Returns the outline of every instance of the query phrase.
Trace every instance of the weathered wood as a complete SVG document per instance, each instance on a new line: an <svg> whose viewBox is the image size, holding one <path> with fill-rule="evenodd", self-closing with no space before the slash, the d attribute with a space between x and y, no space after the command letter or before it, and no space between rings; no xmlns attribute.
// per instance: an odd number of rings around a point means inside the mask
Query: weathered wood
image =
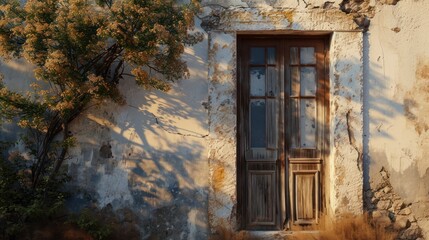
<svg viewBox="0 0 429 240"><path fill-rule="evenodd" d="M324 56L325 52L325 48L324 41L312 40L306 41L286 41L286 55L291 55L295 59L286 60L285 66L291 74L286 76L286 83L291 83L291 89L286 98L286 113L290 123L287 129L286 139L290 139L291 143L287 148L289 169L289 191L291 210L291 220L293 224L314 224L318 222L318 216L321 209L321 195L323 183L321 181L322 167L325 149L324 148L328 145L323 142L323 136L326 132L325 127L328 120L327 107L325 97L329 97L325 94L325 72L326 64Z"/></svg>
<svg viewBox="0 0 429 240"><path fill-rule="evenodd" d="M313 224L318 223L318 217L320 209L320 202L321 190L320 177L321 163L315 163L314 159L300 159L298 164L297 161L291 161L290 172L291 178L292 180L290 186L293 193L291 198L292 214L292 218L294 224Z"/></svg>
<svg viewBox="0 0 429 240"><path fill-rule="evenodd" d="M249 225L275 225L276 220L275 220L276 198L275 200L276 185L276 171L248 170L248 177L249 181L248 190L248 207Z"/></svg>
<svg viewBox="0 0 429 240"><path fill-rule="evenodd" d="M289 222L295 224L317 224L321 206L323 165L328 146L326 134L329 118L327 111L329 100L326 70L327 62L324 38L299 38L287 36L272 38L252 38L248 36L240 36L238 46L238 68L238 134L239 141L237 182L239 210L239 218L243 229L268 230L283 229L282 223Z"/></svg>

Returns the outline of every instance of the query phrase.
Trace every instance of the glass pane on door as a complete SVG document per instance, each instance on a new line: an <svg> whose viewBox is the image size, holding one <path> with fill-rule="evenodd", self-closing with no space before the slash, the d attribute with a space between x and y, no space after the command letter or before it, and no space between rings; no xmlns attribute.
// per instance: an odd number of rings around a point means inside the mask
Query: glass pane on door
<svg viewBox="0 0 429 240"><path fill-rule="evenodd" d="M254 47L250 49L250 63L253 64L264 64L265 62L265 48L259 47Z"/></svg>
<svg viewBox="0 0 429 240"><path fill-rule="evenodd" d="M301 83L301 96L315 96L316 94L316 71L315 67L301 67L300 75Z"/></svg>
<svg viewBox="0 0 429 240"><path fill-rule="evenodd" d="M250 95L253 96L265 96L266 80L266 78L265 67L254 67L250 68Z"/></svg>
<svg viewBox="0 0 429 240"><path fill-rule="evenodd" d="M300 124L299 122L300 127L301 147L304 148L315 148L316 146L316 100L314 99L303 99L301 100L300 109Z"/></svg>
<svg viewBox="0 0 429 240"><path fill-rule="evenodd" d="M251 100L250 105L250 140L251 144L250 144L252 148L261 148L266 146L266 107L265 100Z"/></svg>
<svg viewBox="0 0 429 240"><path fill-rule="evenodd" d="M316 63L315 50L313 47L304 47L300 48L300 63L303 64L314 64Z"/></svg>

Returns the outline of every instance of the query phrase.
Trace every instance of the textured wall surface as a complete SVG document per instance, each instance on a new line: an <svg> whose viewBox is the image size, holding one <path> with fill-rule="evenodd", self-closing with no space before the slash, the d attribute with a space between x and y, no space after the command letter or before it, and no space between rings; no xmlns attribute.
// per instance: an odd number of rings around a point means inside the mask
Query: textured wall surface
<svg viewBox="0 0 429 240"><path fill-rule="evenodd" d="M207 139L208 133L207 110L207 37L203 42L187 48L183 57L187 61L191 78L181 80L173 84L172 90L166 93L155 91L147 91L137 86L133 79L124 79L119 86L121 92L126 98L126 104L121 106L107 101L103 105L91 107L75 120L70 130L78 144L69 151L70 158L67 162L68 171L73 180L69 185L74 195L68 204L72 209L77 210L89 205L114 210L125 223L139 228L142 239L207 239L208 227L207 212L208 184ZM25 87L32 78L31 67L20 62L11 61L0 64L0 71L5 75L5 82L12 90L25 91ZM14 127L9 125L1 135L1 139L12 139L17 137ZM13 150L24 150L21 145L17 144Z"/></svg>
<svg viewBox="0 0 429 240"><path fill-rule="evenodd" d="M395 191L413 211L426 239L429 239L429 161L428 157L429 141L429 106L428 102L429 96L429 19L427 15L429 8L429 3L425 1L400 1L395 5L383 5L378 8L370 26L367 39L368 49L366 58L368 71L366 77L368 82L366 104L368 126L365 128L369 138L367 144L369 165L366 170L369 175L366 188L369 196L371 191L376 191L380 181L378 174L384 167L390 174L390 180L392 187Z"/></svg>
<svg viewBox="0 0 429 240"><path fill-rule="evenodd" d="M396 219L388 217L393 213L406 220L402 232L405 237L422 235L429 239L429 103L429 17L429 3L425 0L232 0L204 0L202 12L197 23L198 30L205 31L206 40L188 49L183 56L189 65L191 78L177 82L170 93L146 91L136 86L130 78L120 84L121 92L126 96L127 104L120 106L107 102L101 106L91 108L77 119L71 129L79 144L70 151L71 158L68 163L68 169L73 179L71 187L76 192L69 205L76 210L90 203L100 208L110 207L119 214L131 211L136 216L132 223L139 226L143 238L164 239L205 239L211 230L219 226L236 229L237 190L236 185L236 102L236 39L238 34L332 33L329 56L330 102L330 156L326 163L326 205L331 216L349 212L357 214L368 209L381 219L395 224ZM32 68L20 60L0 64L0 70L5 76L5 82L12 90L25 91L28 81L32 81ZM2 126L1 140L17 138L16 129L11 125ZM25 150L18 143L14 149Z"/></svg>
<svg viewBox="0 0 429 240"><path fill-rule="evenodd" d="M325 181L327 185L325 191L329 191L326 200L327 208L331 215L339 215L345 213L361 214L363 210L363 181L362 160L363 146L362 142L363 120L362 110L363 98L362 94L363 78L363 37L361 31L354 31L358 27L352 17L337 9L324 10L316 7L295 6L296 2L274 4L263 1L232 2L208 1L203 16L203 26L209 33L209 125L210 129L209 146L210 183L209 212L209 223L213 230L219 227L234 229L238 228L236 221L237 197L236 178L236 148L237 144L236 133L236 94L237 90L236 81L236 35L246 33L264 33L268 34L297 33L298 30L318 32L328 31L333 33L330 49L330 72L329 76L331 88L330 104L331 152L330 158L325 160L327 174Z"/></svg>
<svg viewBox="0 0 429 240"><path fill-rule="evenodd" d="M235 46L235 34L212 31L209 36L210 41L209 52L209 127L210 131L209 144L210 189L209 200L209 215L210 225L214 227L221 225L222 226L235 228L236 194L236 125L237 121L236 114L236 80L235 73L236 69Z"/></svg>
<svg viewBox="0 0 429 240"><path fill-rule="evenodd" d="M363 163L362 159L363 147L362 141L363 121L362 109L363 99L363 94L362 90L363 82L363 50L362 33L350 32L340 32L334 34L331 41L330 58L330 108L331 114L330 121L330 145L331 149L329 162L327 163L330 171L329 178L330 197L331 201L330 204L335 215L347 213L361 214L363 209Z"/></svg>
<svg viewBox="0 0 429 240"><path fill-rule="evenodd" d="M207 50L207 40L187 49L184 56L190 69L191 78L183 80L174 85L173 90L167 93L143 91L130 80L121 85L121 91L126 96L127 106L104 106L89 112L77 120L73 132L82 144L73 150L74 157L69 166L69 171L76 180L77 189L82 188L82 194L76 197L82 199L91 197L100 208L110 203L114 209L129 208L140 218L143 237L158 239L175 239L179 236L183 239L201 239L207 236L207 221L208 171L206 138L208 134L207 119L207 111L204 106L207 101Z"/></svg>

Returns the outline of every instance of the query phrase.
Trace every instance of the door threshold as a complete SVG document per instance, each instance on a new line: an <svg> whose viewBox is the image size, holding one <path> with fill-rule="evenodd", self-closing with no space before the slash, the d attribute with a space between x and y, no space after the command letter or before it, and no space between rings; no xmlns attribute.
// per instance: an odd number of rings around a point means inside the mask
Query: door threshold
<svg viewBox="0 0 429 240"><path fill-rule="evenodd" d="M298 239L303 240L301 239L310 240L318 240L320 237L320 231L318 230L296 231L285 230L285 231L250 231L245 231L251 238L260 239L267 239L280 240L289 239L293 240Z"/></svg>

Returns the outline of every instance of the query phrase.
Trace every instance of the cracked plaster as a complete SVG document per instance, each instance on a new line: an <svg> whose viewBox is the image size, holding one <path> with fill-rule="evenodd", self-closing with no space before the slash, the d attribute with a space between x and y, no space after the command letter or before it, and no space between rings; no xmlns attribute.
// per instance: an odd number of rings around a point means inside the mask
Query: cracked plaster
<svg viewBox="0 0 429 240"><path fill-rule="evenodd" d="M328 187L333 215L348 211L359 213L362 209L362 183L359 156L363 154L363 175L367 190L372 188L382 166L391 173L391 186L402 199L409 203L426 238L429 238L428 204L429 186L429 163L427 159L428 140L427 71L429 55L427 34L429 5L423 0L345 0L341 1L303 0L204 0L201 19L210 39L186 50L184 57L190 66L191 79L176 84L172 93L146 93L128 81L121 84L121 90L127 94L127 106L102 107L92 110L77 120L71 130L78 137L79 146L70 151L72 157L68 165L70 174L75 177L75 186L79 191L73 204L91 202L102 207L111 205L116 209L127 207L138 215L143 238L155 237L168 238L174 234L190 239L205 238L209 226L226 225L235 229L236 190L235 185L236 124L235 107L235 39L237 33L267 31L286 33L297 31L333 31L330 54L331 104L331 155L328 171L332 181ZM0 70L5 73L5 83L16 91L25 91L25 82L14 79L32 79L31 67L19 60L0 64ZM15 128L2 125L2 140L14 138ZM349 32L360 28L369 31L363 34L359 32ZM110 152L105 149L100 153L101 147L112 146ZM23 150L22 145L18 144L14 148ZM143 228L145 221L151 228ZM172 224L178 225L173 232Z"/></svg>
<svg viewBox="0 0 429 240"><path fill-rule="evenodd" d="M292 33L299 30L312 31L333 31L330 54L331 104L331 156L326 162L329 173L326 179L329 191L328 210L332 216L347 213L361 214L363 210L362 139L363 122L362 117L362 87L363 75L362 52L362 33L358 31L352 17L338 10L325 11L320 9L306 10L262 8L260 4L258 8L229 6L222 6L214 11L217 22L209 25L215 28L205 28L209 33L209 110L209 143L210 149L209 160L210 170L209 221L212 230L221 227L231 229L238 229L235 212L237 202L236 175L236 108L236 79L235 75L236 51L236 35L244 31L248 33L256 32L261 33L276 30L282 33ZM344 45L350 46L344 49Z"/></svg>

